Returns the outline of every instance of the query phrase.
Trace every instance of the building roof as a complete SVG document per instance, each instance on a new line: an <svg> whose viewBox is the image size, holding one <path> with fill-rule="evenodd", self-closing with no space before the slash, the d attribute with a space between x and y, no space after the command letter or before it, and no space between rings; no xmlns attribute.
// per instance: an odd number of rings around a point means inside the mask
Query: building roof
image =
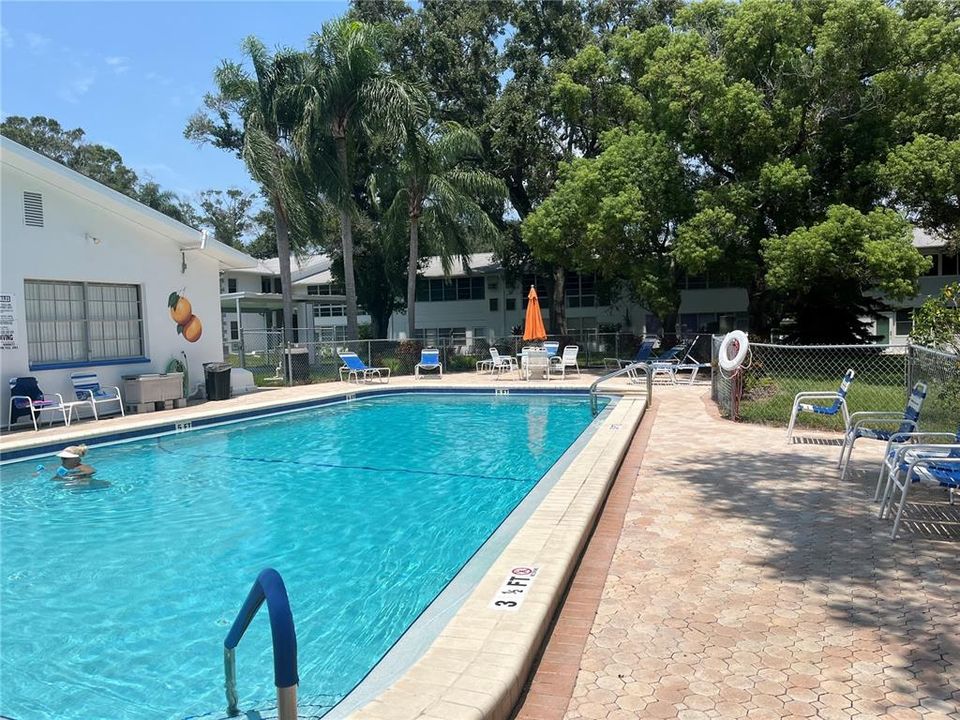
<svg viewBox="0 0 960 720"><path fill-rule="evenodd" d="M935 249L945 247L947 244L943 238L932 234L923 229L915 226L913 229L913 246L919 249Z"/></svg>
<svg viewBox="0 0 960 720"><path fill-rule="evenodd" d="M438 256L433 256L428 259L422 270L421 275L428 278L440 278L450 276L462 276L477 273L481 274L499 271L502 265L495 259L494 253L475 253L467 256L465 264L460 257L452 259L449 273L444 273L441 261Z"/></svg>
<svg viewBox="0 0 960 720"><path fill-rule="evenodd" d="M188 226L156 210L5 137L0 136L0 159L2 163L38 180L55 186L105 211L118 215L174 243L182 250L196 250L215 258L223 268L238 269L254 266L257 261L245 253L208 237L206 233Z"/></svg>

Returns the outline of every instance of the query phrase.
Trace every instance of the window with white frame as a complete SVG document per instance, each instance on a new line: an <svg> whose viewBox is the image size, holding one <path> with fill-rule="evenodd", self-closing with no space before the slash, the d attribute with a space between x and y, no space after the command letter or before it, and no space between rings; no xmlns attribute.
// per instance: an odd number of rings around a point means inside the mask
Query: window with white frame
<svg viewBox="0 0 960 720"><path fill-rule="evenodd" d="M895 322L895 334L898 336L908 336L912 332L913 326L913 309L899 309L896 311Z"/></svg>
<svg viewBox="0 0 960 720"><path fill-rule="evenodd" d="M31 365L59 363L80 363L138 358L144 356L141 292L137 285L31 280L24 280L25 291L28 355Z"/></svg>
<svg viewBox="0 0 960 720"><path fill-rule="evenodd" d="M314 306L314 318L329 317L342 317L346 315L346 305L335 305L323 304Z"/></svg>

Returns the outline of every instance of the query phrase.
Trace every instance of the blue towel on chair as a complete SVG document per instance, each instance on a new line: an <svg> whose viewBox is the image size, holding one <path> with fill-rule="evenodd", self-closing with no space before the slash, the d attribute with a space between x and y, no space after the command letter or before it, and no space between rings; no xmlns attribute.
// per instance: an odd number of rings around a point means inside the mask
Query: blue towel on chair
<svg viewBox="0 0 960 720"><path fill-rule="evenodd" d="M35 402L41 402L43 399L43 394L38 385L36 378L31 376L19 377L16 382L11 388L11 396L24 396L29 397ZM15 401L12 406L10 422L15 423L20 416L31 414L29 407L24 401Z"/></svg>

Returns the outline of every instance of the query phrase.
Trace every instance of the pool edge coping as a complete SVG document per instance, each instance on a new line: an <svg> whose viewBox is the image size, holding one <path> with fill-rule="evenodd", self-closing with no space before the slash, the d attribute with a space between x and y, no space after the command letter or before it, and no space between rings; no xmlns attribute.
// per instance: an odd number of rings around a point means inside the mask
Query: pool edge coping
<svg viewBox="0 0 960 720"><path fill-rule="evenodd" d="M648 398L621 397L606 419L492 565L424 654L395 682L377 698L347 716L348 720L506 720L512 713L603 506L606 496L648 406ZM489 604L514 567L526 565L539 566L539 571L520 608L515 611L494 610Z"/></svg>

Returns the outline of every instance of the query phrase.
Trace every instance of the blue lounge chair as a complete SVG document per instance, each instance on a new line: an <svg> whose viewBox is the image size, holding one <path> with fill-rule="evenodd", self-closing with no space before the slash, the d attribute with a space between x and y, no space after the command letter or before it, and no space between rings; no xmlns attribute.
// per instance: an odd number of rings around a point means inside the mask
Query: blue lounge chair
<svg viewBox="0 0 960 720"><path fill-rule="evenodd" d="M358 383L371 381L375 377L383 382L389 382L391 370L387 367L370 367L365 364L356 353L350 352L340 352L339 355L344 365L339 368L340 381L344 381L345 376L348 383L352 377ZM386 377L382 376L384 371L386 372Z"/></svg>
<svg viewBox="0 0 960 720"><path fill-rule="evenodd" d="M909 463L913 458L922 456L933 457L950 456L949 444L960 444L960 427L958 427L957 434L946 432L914 432L899 434L888 442L881 465L875 490L874 501L881 500L881 488L883 488L883 502L887 502L891 487L891 477L899 471L904 471ZM948 444L934 446L932 450L920 452L919 448L935 442Z"/></svg>
<svg viewBox="0 0 960 720"><path fill-rule="evenodd" d="M49 394L44 393L40 390L36 378L31 376L9 378L9 385L11 397L8 412L8 432L21 416L30 416L35 430L39 429L38 422L43 412L60 413L66 426L70 424L72 409L64 405L63 398L59 393ZM50 417L49 425L53 424L53 417Z"/></svg>
<svg viewBox="0 0 960 720"><path fill-rule="evenodd" d="M636 363L647 361L651 355L657 338L645 338L640 345L632 359L604 358L604 367L609 369L611 365L617 368L623 368Z"/></svg>
<svg viewBox="0 0 960 720"><path fill-rule="evenodd" d="M843 377L838 392L800 392L795 397L787 434L787 443L791 440L798 412L807 412L834 417L838 412L842 414L844 421L845 431L849 429L850 418L846 402L846 396L855 376L854 369L848 369ZM814 400L833 400L832 404L828 405L813 404L807 401Z"/></svg>
<svg viewBox="0 0 960 720"><path fill-rule="evenodd" d="M893 461L895 468L891 471L881 506L879 515L882 519L895 502L894 497L899 489L900 499L890 539L895 540L910 488L915 483L924 481L935 483L949 490L949 502L953 504L955 494L960 488L960 430L959 428L952 444L918 445L904 445L899 448Z"/></svg>
<svg viewBox="0 0 960 720"><path fill-rule="evenodd" d="M906 407L903 412L856 412L849 416L849 425L845 434L838 465L841 469L841 479L845 479L854 444L860 437L888 442L908 433L917 431L920 413L927 394L927 384L918 381L912 390ZM881 429L881 425L897 425L896 429Z"/></svg>
<svg viewBox="0 0 960 720"><path fill-rule="evenodd" d="M675 369L679 363L681 354L686 350L686 344L682 343L672 347L650 360L649 364L652 370L652 379L655 381L658 376L666 376L672 383L676 384Z"/></svg>
<svg viewBox="0 0 960 720"><path fill-rule="evenodd" d="M439 350L434 348L429 348L421 350L421 358L415 367L415 379L420 379L420 370L439 370L439 375L442 380L443 368L439 358Z"/></svg>
<svg viewBox="0 0 960 720"><path fill-rule="evenodd" d="M119 388L115 386L101 387L97 374L89 372L78 372L70 374L75 394L78 402L88 404L91 408L94 419L99 419L98 405L117 403L121 416L125 416L124 407Z"/></svg>
<svg viewBox="0 0 960 720"><path fill-rule="evenodd" d="M552 362L555 358L558 359L560 342L558 341L548 341L543 343L543 346L547 353Z"/></svg>

